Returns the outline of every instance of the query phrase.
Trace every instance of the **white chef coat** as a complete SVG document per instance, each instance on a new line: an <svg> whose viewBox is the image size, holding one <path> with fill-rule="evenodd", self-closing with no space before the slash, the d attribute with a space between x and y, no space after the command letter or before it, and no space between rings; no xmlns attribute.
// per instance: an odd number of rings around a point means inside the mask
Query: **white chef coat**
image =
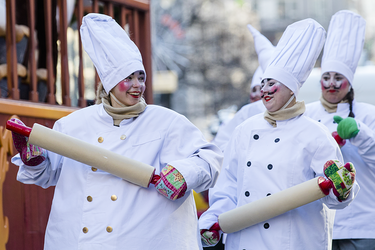
<svg viewBox="0 0 375 250"><path fill-rule="evenodd" d="M353 102L353 111L355 115L355 119L359 125L360 132L353 138L346 140L346 144L341 149L345 162L352 162L356 169L356 179L361 188L361 190L356 198L351 205L344 209L336 212L335 222L333 232L333 239L364 238L375 238L375 192L374 194L375 186L375 106L369 104ZM343 118L347 118L349 113L349 103L339 103L336 113L327 113L319 101L306 105L306 114L313 119L322 123L332 132L337 130L337 125L333 119L333 115L338 115Z"/></svg>
<svg viewBox="0 0 375 250"><path fill-rule="evenodd" d="M324 126L303 115L283 121L277 121L277 128L272 127L263 117L262 113L248 119L236 128L225 152L222 170L217 183L214 188L210 189L210 207L200 218L199 223L200 229L208 229L216 222L220 214L246 204L260 199L309 180L318 176L324 176L323 169L325 162L332 159L343 160L340 150L335 141ZM287 212L274 218L239 231L227 235L225 249L236 250L251 249L257 250L273 249L296 250L306 249L317 250L331 249L331 242L334 211L327 208L343 208L350 203L359 188L356 184L348 199L340 203L331 191L329 195L319 200Z"/></svg>
<svg viewBox="0 0 375 250"><path fill-rule="evenodd" d="M244 121L249 118L257 114L262 113L266 110L266 109L262 101L263 100L260 100L253 103L250 103L243 106L235 115L229 122L221 126L220 127L218 132L212 142L214 143L224 152L225 148L227 145L235 128Z"/></svg>
<svg viewBox="0 0 375 250"><path fill-rule="evenodd" d="M29 167L23 164L17 154L11 161L20 166L17 179L25 184L35 184L45 188L56 185L52 206L45 237L45 249L61 250L72 249L88 250L153 249L202 249L197 221L197 214L192 191L200 192L214 185L218 176L222 161L222 153L215 145L207 142L200 131L183 116L171 110L149 104L139 117L123 120L119 127L113 125L113 120L100 104L81 109L57 121L52 129L155 167L157 175L167 163L180 170L186 181L188 189L185 196L175 201L169 200L157 192L153 184L148 188L137 186L111 174L48 151L48 159L36 167Z"/></svg>

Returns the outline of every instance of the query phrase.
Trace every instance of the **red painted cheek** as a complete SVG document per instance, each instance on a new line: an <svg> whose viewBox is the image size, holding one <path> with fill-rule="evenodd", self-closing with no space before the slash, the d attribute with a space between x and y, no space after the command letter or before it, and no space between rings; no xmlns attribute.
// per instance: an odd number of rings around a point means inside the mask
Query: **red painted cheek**
<svg viewBox="0 0 375 250"><path fill-rule="evenodd" d="M131 87L131 86L130 82L124 81L123 81L119 83L119 91L123 92L127 92Z"/></svg>
<svg viewBox="0 0 375 250"><path fill-rule="evenodd" d="M279 89L279 86L275 85L271 87L269 91L270 94L276 93Z"/></svg>
<svg viewBox="0 0 375 250"><path fill-rule="evenodd" d="M348 87L349 83L347 80L344 80L341 85L340 88L340 89L344 89Z"/></svg>

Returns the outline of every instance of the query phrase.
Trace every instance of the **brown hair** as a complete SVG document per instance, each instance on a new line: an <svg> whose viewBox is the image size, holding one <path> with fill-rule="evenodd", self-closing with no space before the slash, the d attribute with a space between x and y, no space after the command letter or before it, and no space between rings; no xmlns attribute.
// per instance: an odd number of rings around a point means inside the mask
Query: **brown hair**
<svg viewBox="0 0 375 250"><path fill-rule="evenodd" d="M354 118L355 117L355 113L354 115L352 108L353 109L354 92L354 91L352 87L351 87L350 91L347 94L344 99L348 100L349 105L349 109L350 111L348 117L350 117Z"/></svg>

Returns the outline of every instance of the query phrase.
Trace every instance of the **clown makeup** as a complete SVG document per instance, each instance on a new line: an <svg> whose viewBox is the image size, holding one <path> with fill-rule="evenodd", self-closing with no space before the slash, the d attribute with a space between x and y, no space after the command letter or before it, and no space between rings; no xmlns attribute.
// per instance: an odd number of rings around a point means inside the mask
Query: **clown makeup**
<svg viewBox="0 0 375 250"><path fill-rule="evenodd" d="M333 104L338 103L344 99L347 94L350 90L351 86L349 82L346 77L343 76L343 75L336 72L327 72L322 75L321 79L321 83L322 95L325 100Z"/></svg>
<svg viewBox="0 0 375 250"><path fill-rule="evenodd" d="M251 102L255 102L261 99L261 87L258 85L257 85L252 88L251 89L250 96L250 100Z"/></svg>
<svg viewBox="0 0 375 250"><path fill-rule="evenodd" d="M114 96L123 104L127 106L132 106L138 103L140 100L144 92L146 87L145 84L145 75L143 71L136 71L118 83L111 91Z"/></svg>
<svg viewBox="0 0 375 250"><path fill-rule="evenodd" d="M277 92L280 88L281 83L275 80L271 79L264 79L261 84L261 98L264 98L267 103L270 100L269 95L272 95ZM265 93L267 94L265 97Z"/></svg>
<svg viewBox="0 0 375 250"><path fill-rule="evenodd" d="M273 79L264 79L261 84L261 96L263 103L269 112L274 112L284 107L291 98L293 94L293 92L283 84Z"/></svg>
<svg viewBox="0 0 375 250"><path fill-rule="evenodd" d="M321 78L321 82L322 88L327 89L331 88L331 87L336 90L342 88L340 87L344 84L348 84L348 80L342 75L338 73L334 72L327 72L323 74Z"/></svg>
<svg viewBox="0 0 375 250"><path fill-rule="evenodd" d="M142 71L138 71L133 73L118 83L119 87L119 91L123 92L127 92L133 85L136 79L139 83L141 85L140 88L143 89L144 89L144 72ZM143 94L143 91L142 92Z"/></svg>

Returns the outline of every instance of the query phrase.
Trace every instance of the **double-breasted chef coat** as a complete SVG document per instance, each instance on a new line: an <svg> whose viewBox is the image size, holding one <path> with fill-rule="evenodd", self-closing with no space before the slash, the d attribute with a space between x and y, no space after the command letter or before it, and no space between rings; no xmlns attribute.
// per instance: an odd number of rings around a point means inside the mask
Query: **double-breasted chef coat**
<svg viewBox="0 0 375 250"><path fill-rule="evenodd" d="M373 223L375 219L375 157L375 106L369 104L353 101L353 111L360 130L357 136L347 140L345 145L341 149L342 154L345 162L352 162L356 169L356 179L361 189L354 201L345 209L336 211L335 222L333 232L333 239L346 239L351 238L355 239L370 238L375 238L375 223ZM328 113L319 101L306 105L306 115L323 124L332 132L337 130L337 125L333 119L333 115L338 115L344 118L348 117L349 111L349 103L339 103L335 113Z"/></svg>
<svg viewBox="0 0 375 250"><path fill-rule="evenodd" d="M224 160L222 170L217 183L214 188L210 189L210 207L200 218L199 223L200 229L208 229L217 221L220 214L235 208L273 194L309 180L318 176L323 176L323 168L326 161L333 159L343 161L339 148L337 144L324 126L303 115L282 121L277 121L277 128L272 127L264 118L262 113L248 119L236 128L224 153ZM276 217L226 236L225 250L249 250L270 249L299 250L303 249L320 250L330 249L331 242L334 211L327 208L343 208L350 203L359 187L355 185L348 199L340 203L332 192L327 196L321 199L290 211Z"/></svg>
<svg viewBox="0 0 375 250"><path fill-rule="evenodd" d="M29 167L23 164L18 155L11 159L13 163L20 166L17 179L26 184L35 184L45 188L56 185L54 197L45 237L45 249L62 250L70 249L91 250L152 249L175 250L198 249L202 248L199 234L196 209L192 191L200 192L213 186L217 179L222 161L222 153L215 145L207 142L200 131L183 116L171 110L150 104L137 118L123 120L119 127L113 125L113 120L100 104L81 109L57 121L52 129L155 167L157 175L167 162L180 171L186 180L188 190L185 196L175 201L169 200L157 192L153 184L146 188L137 186L111 174L48 151L48 159L36 167Z"/></svg>
<svg viewBox="0 0 375 250"><path fill-rule="evenodd" d="M250 117L260 113L263 113L266 109L262 101L263 100L260 100L253 103L250 103L243 106L228 123L224 124L220 127L218 132L212 142L214 143L224 152L225 149L228 143L235 128L244 121Z"/></svg>

